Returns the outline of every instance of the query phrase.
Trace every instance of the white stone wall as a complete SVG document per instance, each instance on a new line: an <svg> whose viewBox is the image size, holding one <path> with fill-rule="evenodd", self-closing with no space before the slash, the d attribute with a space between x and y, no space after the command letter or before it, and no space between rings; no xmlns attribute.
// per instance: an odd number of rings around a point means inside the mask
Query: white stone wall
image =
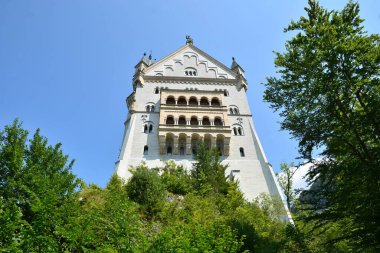
<svg viewBox="0 0 380 253"><path fill-rule="evenodd" d="M240 186L247 199L251 199L263 192L272 194L276 194L276 186L272 187L273 182L270 171L262 154L253 128L253 123L248 103L244 89L238 90L235 86L223 84L216 85L206 84L163 83L145 82L144 87L137 87L135 97L137 104L137 110L128 120L119 161L116 166L118 175L127 179L130 175L128 168L130 165L135 166L144 161L151 167L163 167L162 160L173 159L177 162L184 165L190 169L191 167L192 156L166 155L160 155L157 129L159 124L160 94L154 94L155 87L173 89L189 89L208 90L212 91L216 89L227 90L229 95L224 97L223 105L228 107L233 106L239 109L240 114L236 115L228 114L230 125L238 124L242 126L243 132L243 136L231 134L230 149L230 155L226 157L222 157L224 163L229 164L228 175L233 169L235 177L240 181ZM152 122L153 126L153 133L144 133L144 126L145 122ZM145 106L152 103L155 105L155 112L145 112ZM148 155L143 155L144 145L149 146ZM239 148L244 148L245 157L241 157Z"/></svg>
<svg viewBox="0 0 380 253"><path fill-rule="evenodd" d="M239 81L233 72L197 48L187 45L145 70L146 79L142 85L137 85L135 91L135 113L129 115L125 125L126 129L119 158L116 164L115 168L119 176L126 179L130 178L129 166L136 166L144 160L149 167L162 167L165 160L171 159L191 170L192 162L192 155L160 155L158 135L160 100L160 94L155 94L156 86L160 89L191 90L202 90L207 91L226 90L229 95L223 97L223 106L238 108L240 114L232 116L228 110L228 121L231 127L240 125L243 131L243 135L235 135L232 131L230 143L230 155L222 157L222 162L229 165L228 174L232 173L240 183L240 187L246 198L250 200L262 193L267 193L280 196L279 188L272 169L268 164L255 130L245 91L243 88L238 88ZM189 77L184 74L185 69L191 67L197 71L196 77ZM152 133L144 133L144 125L148 120L154 127ZM155 112L145 112L146 104L155 105ZM148 155L143 154L145 144L149 146ZM239 149L244 148L245 157L241 157Z"/></svg>

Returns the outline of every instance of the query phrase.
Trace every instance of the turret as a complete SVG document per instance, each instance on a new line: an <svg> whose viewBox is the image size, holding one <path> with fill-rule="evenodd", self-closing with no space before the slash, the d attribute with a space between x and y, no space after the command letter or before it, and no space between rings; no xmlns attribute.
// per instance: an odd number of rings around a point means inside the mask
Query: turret
<svg viewBox="0 0 380 253"><path fill-rule="evenodd" d="M143 80L144 71L149 65L149 63L147 59L146 58L146 54L145 52L143 56L141 59L137 64L135 67L135 71L132 81L133 79L133 89L135 90L138 84L139 85L144 86L144 78ZM151 56L150 54L150 58L151 60Z"/></svg>
<svg viewBox="0 0 380 253"><path fill-rule="evenodd" d="M236 62L234 57L232 57L232 59L231 70L237 74L238 83L238 87L239 89L244 88L246 92L247 91L248 85L247 81L246 81L244 73L244 69Z"/></svg>

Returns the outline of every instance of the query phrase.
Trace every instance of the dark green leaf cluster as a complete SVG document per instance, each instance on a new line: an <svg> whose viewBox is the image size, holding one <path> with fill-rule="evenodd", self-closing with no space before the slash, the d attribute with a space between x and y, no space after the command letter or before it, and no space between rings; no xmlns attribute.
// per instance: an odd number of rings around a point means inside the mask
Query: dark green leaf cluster
<svg viewBox="0 0 380 253"><path fill-rule="evenodd" d="M329 11L320 6L317 1L310 0L306 10L307 16L293 22L284 31L297 33L286 44L285 53L276 53L275 65L278 69L278 76L267 78L264 99L271 104L272 108L279 111L283 119L281 127L291 132L292 136L299 141L299 150L303 158L316 164L308 175L309 182L319 185L309 191L306 203L301 207L309 210L305 218L314 220L316 227L340 226L341 236L336 241L349 241L357 251L371 252L380 250L380 100L380 37L376 34L368 35L365 31L359 13L359 5L350 1L341 11ZM323 161L313 161L313 153L317 150L322 150Z"/></svg>

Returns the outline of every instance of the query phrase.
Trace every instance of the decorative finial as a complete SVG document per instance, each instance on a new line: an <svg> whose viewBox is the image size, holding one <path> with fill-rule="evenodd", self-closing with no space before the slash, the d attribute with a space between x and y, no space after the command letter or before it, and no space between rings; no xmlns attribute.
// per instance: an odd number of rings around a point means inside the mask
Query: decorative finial
<svg viewBox="0 0 380 253"><path fill-rule="evenodd" d="M149 60L153 59L152 58L152 51L150 51Z"/></svg>
<svg viewBox="0 0 380 253"><path fill-rule="evenodd" d="M192 45L193 44L193 40L188 34L186 37L186 44L188 44Z"/></svg>
<svg viewBox="0 0 380 253"><path fill-rule="evenodd" d="M235 61L235 57L232 57L232 60Z"/></svg>
<svg viewBox="0 0 380 253"><path fill-rule="evenodd" d="M146 56L146 52L144 52L144 56Z"/></svg>

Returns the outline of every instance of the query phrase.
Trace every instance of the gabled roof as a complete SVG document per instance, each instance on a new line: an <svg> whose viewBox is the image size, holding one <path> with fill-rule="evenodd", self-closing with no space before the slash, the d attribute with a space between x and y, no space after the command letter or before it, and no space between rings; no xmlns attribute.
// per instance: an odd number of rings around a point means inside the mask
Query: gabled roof
<svg viewBox="0 0 380 253"><path fill-rule="evenodd" d="M179 58L175 56L178 56L188 51L193 51L197 54L203 58L208 62L214 66L209 68L211 68L216 69L214 68L219 68L225 72L224 75L229 76L228 80L229 79L235 79L236 75L236 73L222 63L203 51L192 44L186 44L169 55L156 62L148 67L144 70L145 74L150 75L152 75L152 70L156 69L159 66L161 66L171 60L175 60Z"/></svg>

